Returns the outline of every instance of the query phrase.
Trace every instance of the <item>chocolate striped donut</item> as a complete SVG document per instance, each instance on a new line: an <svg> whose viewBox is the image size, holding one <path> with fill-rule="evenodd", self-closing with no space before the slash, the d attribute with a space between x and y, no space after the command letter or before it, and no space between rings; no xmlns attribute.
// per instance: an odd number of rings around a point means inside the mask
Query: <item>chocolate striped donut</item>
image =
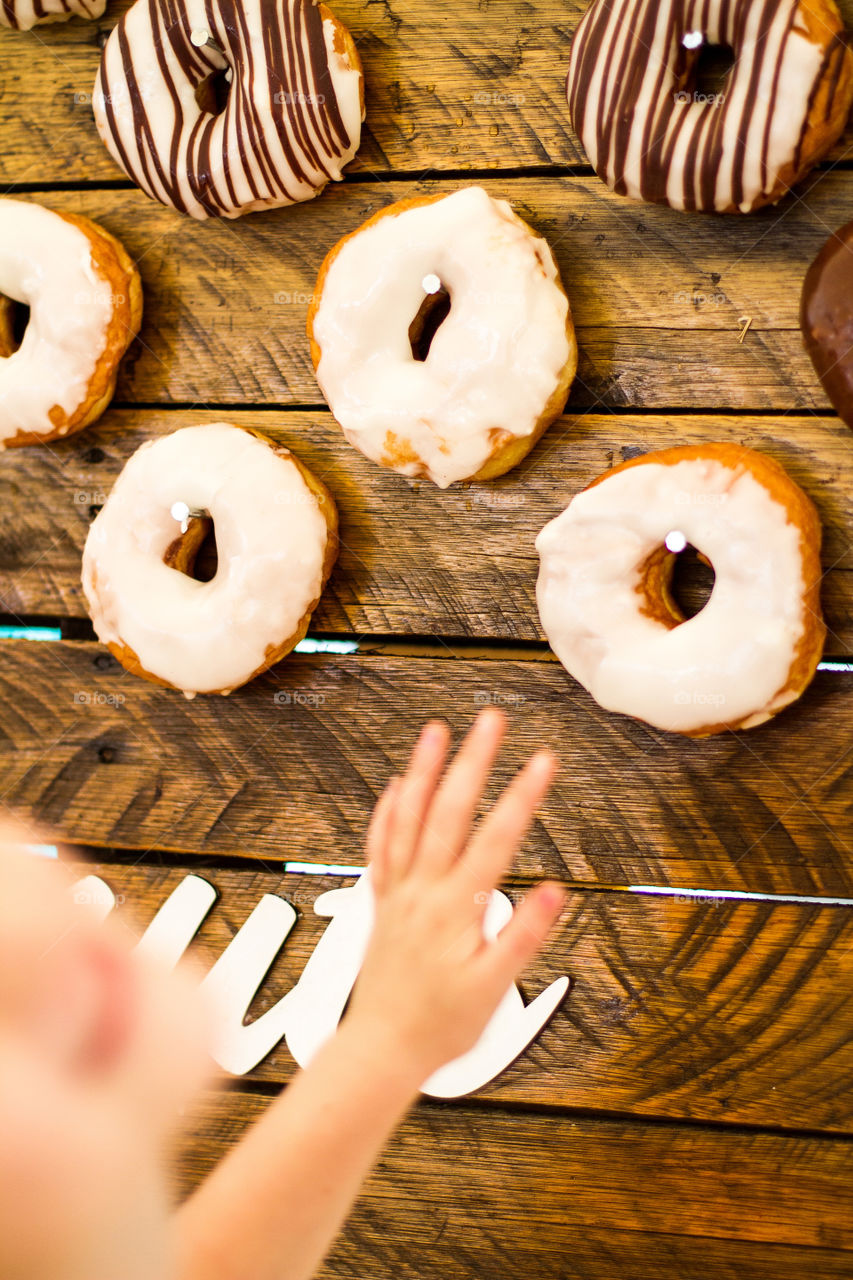
<svg viewBox="0 0 853 1280"><path fill-rule="evenodd" d="M28 30L39 23L62 21L75 16L87 19L95 19L101 17L105 10L106 0L0 0L0 26L21 30Z"/></svg>
<svg viewBox="0 0 853 1280"><path fill-rule="evenodd" d="M574 126L598 175L619 194L687 210L746 212L777 200L829 150L843 129L853 96L853 60L834 0L593 0L575 32L566 90ZM696 89L697 62L703 45L731 47L735 61L718 94L701 94Z"/></svg>
<svg viewBox="0 0 853 1280"><path fill-rule="evenodd" d="M137 0L107 40L95 86L94 111L100 135L118 164L150 196L196 218L233 217L252 211L311 199L331 180L340 180L360 141L363 104L361 64L350 34L322 4L293 0ZM216 93L226 96L221 110Z"/></svg>

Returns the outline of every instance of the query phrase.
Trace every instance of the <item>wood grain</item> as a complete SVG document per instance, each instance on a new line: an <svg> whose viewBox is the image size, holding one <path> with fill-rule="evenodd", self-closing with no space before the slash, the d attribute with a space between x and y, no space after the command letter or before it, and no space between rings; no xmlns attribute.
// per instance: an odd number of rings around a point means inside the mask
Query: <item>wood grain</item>
<svg viewBox="0 0 853 1280"><path fill-rule="evenodd" d="M421 1104L392 1140L368 1182L346 1231L320 1275L508 1280L517 1275L558 1278L667 1277L691 1280L704 1276L793 1277L850 1275L852 1150L848 1141L619 1122L568 1116L562 1118ZM205 1174L227 1147L266 1109L264 1099L234 1093L205 1099L196 1109L193 1141L179 1165L178 1184L182 1190ZM724 1243L737 1241L738 1271Z"/></svg>
<svg viewBox="0 0 853 1280"><path fill-rule="evenodd" d="M574 988L541 1039L499 1080L465 1105L420 1105L388 1149L322 1275L365 1280L803 1280L838 1280L853 1270L851 980L853 911L849 906L720 900L720 890L853 896L851 676L825 674L775 725L706 743L684 742L603 712L549 660L512 661L495 649L465 658L405 656L391 647L344 658L296 656L229 700L185 701L127 676L97 644L0 642L1 804L75 842L127 851L97 868L127 900L120 916L142 926L188 867L200 869L222 893L196 947L204 961L221 952L263 891L290 895L300 916L251 1011L259 1015L293 983L325 926L310 910L327 878L284 873L285 860L361 862L362 833L375 798L426 715L445 714L457 735L484 701L508 706L514 730L498 782L537 745L554 744L566 762L556 790L521 853L511 897L544 873L576 884L551 945L522 979L527 999L564 971ZM333 0L357 39L367 72L368 126L350 178L308 206L204 226L161 208L125 184L95 132L89 100L102 38L127 5L120 0L103 20L0 34L0 178L26 197L101 220L138 258L146 291L145 327L122 367L118 406L97 428L54 448L3 455L7 494L0 516L0 612L83 619L78 560L89 522L127 457L142 440L186 423L226 418L254 425L292 446L331 485L343 513L344 550L314 624L325 632L533 643L541 638L534 602L534 534L588 480L634 452L712 438L737 440L775 455L816 500L826 527L824 600L834 655L853 653L853 440L828 409L801 342L796 315L803 272L831 229L850 218L850 130L826 167L779 207L748 218L691 217L619 200L591 175L569 122L562 88L580 1L481 0L468 8L452 0ZM475 169L553 243L577 322L582 362L566 416L519 471L494 485L440 492L379 471L345 446L321 401L303 332L320 261L335 242L392 199L453 190ZM202 1101L181 1151L176 1183L185 1190L264 1109L264 1098L235 1090ZM293 1065L281 1048L254 1075L258 1090L288 1079ZM613 890L632 884L711 890L703 900Z"/></svg>
<svg viewBox="0 0 853 1280"><path fill-rule="evenodd" d="M572 977L571 993L535 1043L499 1079L476 1094L477 1100L507 1106L569 1107L628 1115L853 1132L853 912L851 908L708 899L702 901L578 890L574 892L545 950L524 974L520 985L530 1000L562 973ZM299 919L252 1007L252 1017L260 1016L293 987L328 924L312 912L317 895L351 881L270 870L253 863L244 870L199 869L190 861L182 869L96 863L93 868L125 902L116 909L116 917L140 932L184 875L196 870L215 886L220 896L192 951L201 966L210 968L265 892L284 896L296 907ZM249 1078L279 1083L292 1076L293 1062L282 1044ZM515 881L506 890L516 902L527 887Z"/></svg>
<svg viewBox="0 0 853 1280"><path fill-rule="evenodd" d="M678 214L671 210L626 204L593 178L494 178L483 183L492 194L508 199L550 240L564 277L578 330L581 366L569 400L572 408L616 407L796 411L827 408L827 401L803 347L797 317L802 277L830 230L850 216L849 173L829 174L802 200L746 218ZM461 182L431 181L339 185L314 203L230 222L200 224L155 204L137 191L45 192L44 204L96 218L121 239L139 263L147 306L141 334L124 361L117 394L120 401L197 404L321 404L304 329L307 310L322 259L334 244L380 208L400 197L454 191ZM740 344L744 317L753 324Z"/></svg>
<svg viewBox="0 0 853 1280"><path fill-rule="evenodd" d="M2 461L13 499L0 510L0 612L19 618L29 615L87 617L80 581L80 556L90 522L128 457L149 437L219 417L255 427L291 447L330 487L341 509L342 554L311 626L333 633L423 635L531 641L543 640L534 597L538 563L533 542L541 527L598 474L635 453L711 439L734 440L776 457L816 502L825 525L823 602L829 628L827 653L853 653L853 438L838 420L789 417L780 422L753 417L588 415L565 418L553 427L523 466L496 483L439 490L427 483L412 483L370 463L346 443L328 413L197 411L110 411L97 428L51 448L10 451Z"/></svg>
<svg viewBox="0 0 853 1280"><path fill-rule="evenodd" d="M418 724L430 716L444 715L458 734L484 702L509 707L513 731L500 774L502 780L533 748L551 744L562 756L562 773L518 865L522 871L607 884L655 883L701 888L853 895L849 837L853 780L849 676L820 675L803 699L773 723L741 735L725 734L707 741L686 741L603 711L553 663L298 654L226 700L200 697L191 702L130 676L95 644L4 641L0 674L0 731L5 743L4 804L53 826L69 841L138 849L240 854L273 860L360 861L363 828L386 777L403 767Z"/></svg>
<svg viewBox="0 0 853 1280"><path fill-rule="evenodd" d="M364 5L354 0L335 0L334 11L352 31L365 66L368 119L363 144L353 168L356 172L451 170L586 163L586 158L571 128L564 90L572 35L586 4L565 0L543 7L530 0L481 0L469 7L450 0L385 0ZM0 102L0 123L5 143L0 174L4 182L105 180L121 176L98 139L92 118L90 95L99 59L99 41L129 5L114 2L99 23L72 22L21 35L4 31L0 43L0 82L6 90ZM849 155L851 136L849 129L831 159ZM853 25L853 2L840 0L848 25Z"/></svg>

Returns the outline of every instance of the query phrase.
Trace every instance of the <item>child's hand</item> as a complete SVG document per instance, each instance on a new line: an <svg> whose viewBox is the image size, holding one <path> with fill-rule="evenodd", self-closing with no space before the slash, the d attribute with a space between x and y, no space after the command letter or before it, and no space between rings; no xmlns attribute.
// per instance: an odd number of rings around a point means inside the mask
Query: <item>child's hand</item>
<svg viewBox="0 0 853 1280"><path fill-rule="evenodd" d="M504 716L492 709L481 715L442 782L449 735L443 723L430 724L423 731L405 776L391 784L377 807L367 840L377 917L365 960L341 1027L181 1211L179 1280L306 1280L314 1274L387 1138L434 1070L473 1047L516 975L544 940L563 903L561 888L543 884L531 893L493 944L484 942L482 925L489 894L510 866L519 843L554 774L556 761L549 752L537 753L472 836L473 816L504 732Z"/></svg>
<svg viewBox="0 0 853 1280"><path fill-rule="evenodd" d="M534 812L551 783L558 761L549 751L539 751L518 774L480 825L472 832L473 817L505 731L504 715L494 708L481 713L442 781L449 740L448 726L436 721L424 727L404 777L392 779L376 808L366 840L376 903L375 927L345 1022L382 1045L422 1084L434 1070L472 1048L519 972L539 949L560 912L565 896L559 885L544 883L530 893L494 943L485 942L482 925L490 893L509 869Z"/></svg>

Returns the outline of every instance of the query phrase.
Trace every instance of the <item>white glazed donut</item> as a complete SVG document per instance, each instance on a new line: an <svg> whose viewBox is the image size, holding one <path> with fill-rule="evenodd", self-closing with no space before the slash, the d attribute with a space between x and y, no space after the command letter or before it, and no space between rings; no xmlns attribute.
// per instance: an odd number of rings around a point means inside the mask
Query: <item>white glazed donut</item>
<svg viewBox="0 0 853 1280"><path fill-rule="evenodd" d="M107 501L90 528L83 555L83 586L96 634L130 671L187 693L229 693L282 658L303 637L337 554L337 514L330 493L291 453L258 434L224 423L184 428L143 445L128 461ZM215 576L205 583L188 576L212 520L219 559ZM176 503L210 516L189 520L183 535L177 520Z"/></svg>
<svg viewBox="0 0 853 1280"><path fill-rule="evenodd" d="M492 199L481 187L470 187L444 197L409 200L387 207L335 247L324 262L307 321L314 365L321 388L348 441L373 460L408 476L426 476L443 488L459 480L493 478L516 465L563 409L576 368L577 352L568 302L549 246L518 217L507 202ZM449 296L450 312L435 334L425 361L415 358L410 332L429 295L441 287Z"/></svg>
<svg viewBox="0 0 853 1280"><path fill-rule="evenodd" d="M141 285L135 267L117 240L87 218L55 212L33 203L0 198L0 408L0 447L45 442L81 429L101 414L114 393L119 360L139 329L142 309ZM13 303L28 305L31 314L19 347L15 348L8 316Z"/></svg>
<svg viewBox="0 0 853 1280"><path fill-rule="evenodd" d="M352 36L324 5L303 0L137 0L114 28L104 49L92 102L98 131L117 164L150 196L198 219L214 216L229 217L312 199L331 180L338 180L359 147L364 110L362 66ZM217 102L217 82L226 100Z"/></svg>
<svg viewBox="0 0 853 1280"><path fill-rule="evenodd" d="M669 449L631 460L600 477L540 532L535 545L542 561L536 594L543 628L558 659L604 708L631 715L659 728L696 736L761 724L798 697L812 678L822 651L825 634L819 603L821 529L811 501L773 460L731 443ZM716 576L710 599L698 614L686 621L669 591L676 551L691 543L713 566Z"/></svg>
<svg viewBox="0 0 853 1280"><path fill-rule="evenodd" d="M0 26L26 31L37 24L61 21L77 16L86 19L97 19L103 15L106 5L106 0L0 0Z"/></svg>

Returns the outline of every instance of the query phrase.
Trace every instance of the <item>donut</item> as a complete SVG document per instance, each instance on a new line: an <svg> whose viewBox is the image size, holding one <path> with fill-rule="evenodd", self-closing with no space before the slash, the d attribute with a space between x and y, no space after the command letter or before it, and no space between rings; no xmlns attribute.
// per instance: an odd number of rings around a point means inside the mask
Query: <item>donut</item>
<svg viewBox="0 0 853 1280"><path fill-rule="evenodd" d="M373 461L410 477L426 477L442 488L458 481L492 479L518 464L563 409L577 365L577 350L569 306L550 247L504 201L492 199L481 187L468 187L450 195L404 200L385 208L334 247L323 263L308 315L308 334L318 383L347 440ZM416 349L437 299L450 309L425 353Z"/></svg>
<svg viewBox="0 0 853 1280"><path fill-rule="evenodd" d="M302 639L338 553L337 510L328 489L291 453L257 432L220 422L185 428L142 445L129 460L90 529L84 549L82 575L84 593L96 634L123 666L136 675L186 693L229 693L279 661ZM200 547L213 528L218 562L214 576L204 583L190 576Z"/></svg>
<svg viewBox="0 0 853 1280"><path fill-rule="evenodd" d="M358 149L364 112L361 62L351 35L325 6L299 0L137 0L115 27L104 48L92 102L99 134L117 163L150 197L201 220L215 215L226 218L312 199L331 180L338 180Z"/></svg>
<svg viewBox="0 0 853 1280"><path fill-rule="evenodd" d="M46 443L82 429L101 415L114 394L119 362L138 331L142 314L142 288L137 270L120 242L86 217L56 212L28 202L5 198L0 199L0 447ZM17 303L30 307L29 320L19 343L15 334L14 321Z"/></svg>
<svg viewBox="0 0 853 1280"><path fill-rule="evenodd" d="M659 0L594 0L579 23L572 47L567 94L573 125L599 178L619 194L684 210L747 212L779 200L828 152L843 131L853 96L853 59L834 0ZM703 94L696 85L702 46L722 46L731 49L735 61L718 94Z"/></svg>
<svg viewBox="0 0 853 1280"><path fill-rule="evenodd" d="M804 280L801 297L800 322L806 348L826 393L837 413L848 426L853 427L853 221L832 234L808 269Z"/></svg>
<svg viewBox="0 0 853 1280"><path fill-rule="evenodd" d="M558 659L603 708L635 717L659 729L699 737L761 725L801 695L817 669L825 637L819 599L821 526L812 502L773 459L729 442L671 448L632 459L601 475L540 532L535 544L541 560L536 597L543 629ZM670 590L676 554L691 544L716 571L713 589L704 609L686 621Z"/></svg>
<svg viewBox="0 0 853 1280"><path fill-rule="evenodd" d="M106 6L106 0L0 0L0 26L25 31L30 30L35 24L63 21L75 16L92 20L102 17Z"/></svg>

